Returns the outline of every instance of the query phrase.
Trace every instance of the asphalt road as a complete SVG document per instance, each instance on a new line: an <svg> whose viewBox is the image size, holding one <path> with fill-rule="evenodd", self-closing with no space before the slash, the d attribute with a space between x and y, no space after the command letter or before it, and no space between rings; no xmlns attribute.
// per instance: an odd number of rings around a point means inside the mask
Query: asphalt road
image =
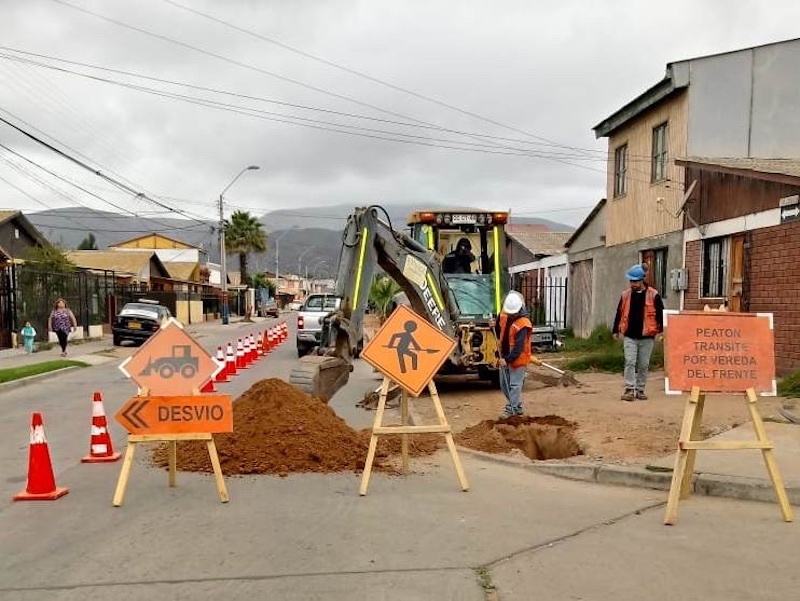
<svg viewBox="0 0 800 601"><path fill-rule="evenodd" d="M166 473L138 462L134 467L123 507L110 504L121 464L79 464L87 450L91 393L101 389L111 415L136 391L113 364L80 370L0 396L0 486L5 502L0 503L0 599L133 600L143 599L432 600L485 600L484 586L495 585L499 600L560 599L613 600L784 600L798 597L800 582L793 561L800 539L796 526L782 523L775 505L700 498L682 503L678 526L662 526L664 493L566 481L467 455L463 458L472 489L462 493L446 455L413 463L414 473L405 478L374 474L367 497L358 497L358 474L227 478L231 502L221 505L210 476L179 473L177 487L168 489ZM71 493L56 502L12 503L10 497L25 486L30 411L42 410L59 485L68 486ZM290 341L224 389L235 396L261 377L286 376L296 354ZM350 384L331 401L338 412L353 412L349 419L369 424L373 414L354 409L354 402L377 382L371 370L360 364ZM215 347L224 335L211 330L197 337L203 344ZM115 444L122 448L123 432L112 423Z"/></svg>

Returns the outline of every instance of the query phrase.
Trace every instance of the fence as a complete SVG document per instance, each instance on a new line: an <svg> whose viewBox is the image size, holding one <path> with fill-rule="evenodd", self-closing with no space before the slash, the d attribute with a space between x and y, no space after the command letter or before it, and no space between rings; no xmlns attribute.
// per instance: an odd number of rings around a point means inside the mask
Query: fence
<svg viewBox="0 0 800 601"><path fill-rule="evenodd" d="M514 274L514 288L520 291L525 299L526 305L530 310L532 322L536 325L549 325L561 330L567 327L567 307L568 278L564 277L538 276L538 270L529 272Z"/></svg>

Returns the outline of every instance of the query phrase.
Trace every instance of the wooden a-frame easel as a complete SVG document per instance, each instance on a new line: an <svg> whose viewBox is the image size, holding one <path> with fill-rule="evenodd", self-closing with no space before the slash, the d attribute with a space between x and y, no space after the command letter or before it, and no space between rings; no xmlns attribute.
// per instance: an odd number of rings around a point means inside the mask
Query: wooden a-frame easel
<svg viewBox="0 0 800 601"><path fill-rule="evenodd" d="M463 492L470 488L458 455L450 426L447 421L435 384L432 380L428 383L427 387L437 415L439 424L433 425L409 425L408 395L404 390L401 394L400 406L401 410L401 426L383 426L382 422L386 406L387 394L392 380L385 375L380 389L378 402L359 492L361 496L366 495L368 487L377 446L378 436L383 435L401 435L402 474L407 474L409 466L409 434L432 433L443 433Z"/></svg>
<svg viewBox="0 0 800 601"><path fill-rule="evenodd" d="M169 442L168 457L168 479L169 487L176 487L177 471L177 441L198 440L206 441L207 448L211 462L221 503L227 503L229 499L215 443L211 433L172 433L170 434L129 434L127 445L120 474L113 498L113 506L118 508L122 504L135 455L136 445L140 443L163 442ZM148 396L148 390L144 389L139 391L139 396ZM199 390L194 390L193 395L200 395Z"/></svg>
<svg viewBox="0 0 800 601"><path fill-rule="evenodd" d="M753 387L744 392L744 399L751 417L756 437L755 441L723 441L699 440L705 400L705 394L697 387L693 387L687 401L682 424L664 523L670 526L676 522L679 500L688 498L691 493L691 484L697 450L727 450L758 449L762 451L763 458L778 500L783 517L786 522L793 522L793 515L782 479L773 454L774 445L767 436L763 421L757 407L757 396Z"/></svg>

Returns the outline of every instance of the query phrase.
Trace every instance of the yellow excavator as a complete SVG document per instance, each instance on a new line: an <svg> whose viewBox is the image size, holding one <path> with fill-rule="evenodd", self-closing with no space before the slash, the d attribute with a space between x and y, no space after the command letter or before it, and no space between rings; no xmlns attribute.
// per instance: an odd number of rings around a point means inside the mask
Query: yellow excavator
<svg viewBox="0 0 800 601"><path fill-rule="evenodd" d="M363 339L362 324L374 271L379 266L400 285L403 291L398 301L410 304L411 308L458 343L439 373L475 373L483 379L497 380L496 338L490 324L498 315L509 284L505 231L509 213L473 210L431 210L414 212L408 220L408 231L395 230L387 212L379 205L356 209L348 218L344 231L334 295L341 298L339 309L325 317L320 345L296 363L290 374L290 383L314 396L329 398L346 383Z"/></svg>

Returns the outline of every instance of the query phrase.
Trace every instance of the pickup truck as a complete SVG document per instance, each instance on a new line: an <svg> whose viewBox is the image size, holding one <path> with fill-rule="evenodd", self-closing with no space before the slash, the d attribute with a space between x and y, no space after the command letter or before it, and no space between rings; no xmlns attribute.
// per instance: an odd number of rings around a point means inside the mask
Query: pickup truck
<svg viewBox="0 0 800 601"><path fill-rule="evenodd" d="M296 341L298 356L302 357L310 352L314 347L319 346L322 327L322 321L325 316L339 308L341 298L332 295L318 293L309 295L297 313L297 328Z"/></svg>

